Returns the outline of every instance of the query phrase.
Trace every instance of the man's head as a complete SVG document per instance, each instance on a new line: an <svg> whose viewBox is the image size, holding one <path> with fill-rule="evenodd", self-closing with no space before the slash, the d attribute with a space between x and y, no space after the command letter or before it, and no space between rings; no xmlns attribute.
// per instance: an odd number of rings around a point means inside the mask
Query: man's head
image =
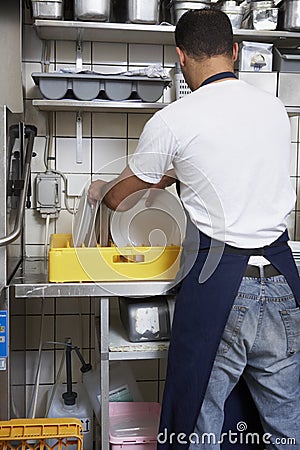
<svg viewBox="0 0 300 450"><path fill-rule="evenodd" d="M210 9L191 10L185 13L180 19L176 27L175 36L176 46L182 50L189 56L196 60L200 60L220 55L232 57L233 41L233 35L231 23L227 15L219 10Z"/></svg>
<svg viewBox="0 0 300 450"><path fill-rule="evenodd" d="M183 73L187 82L191 88L193 90L199 86L198 79L200 74L200 82L201 80L201 73L208 76L221 71L233 70L234 62L237 58L238 50L238 45L233 43L233 33L231 23L227 15L221 11L214 9L209 9L205 8L198 10L190 10L181 17L176 27L175 34L176 48Z"/></svg>

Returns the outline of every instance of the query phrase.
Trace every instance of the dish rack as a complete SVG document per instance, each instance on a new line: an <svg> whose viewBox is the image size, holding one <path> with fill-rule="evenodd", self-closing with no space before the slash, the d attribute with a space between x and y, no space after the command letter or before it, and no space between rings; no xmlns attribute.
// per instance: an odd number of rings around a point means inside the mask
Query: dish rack
<svg viewBox="0 0 300 450"><path fill-rule="evenodd" d="M179 269L181 247L174 245L163 247L156 246L150 247L127 247L121 248L113 246L107 247L86 247L83 243L81 247L72 247L72 234L55 234L51 236L48 265L48 276L50 282L97 282L103 281L170 280L174 279Z"/></svg>
<svg viewBox="0 0 300 450"><path fill-rule="evenodd" d="M43 418L41 419L15 419L0 422L0 450L34 450L38 449L53 450L64 450L71 446L73 449L82 450L83 442L83 429L81 421L75 418L69 419L49 419ZM48 443L51 438L51 445Z"/></svg>

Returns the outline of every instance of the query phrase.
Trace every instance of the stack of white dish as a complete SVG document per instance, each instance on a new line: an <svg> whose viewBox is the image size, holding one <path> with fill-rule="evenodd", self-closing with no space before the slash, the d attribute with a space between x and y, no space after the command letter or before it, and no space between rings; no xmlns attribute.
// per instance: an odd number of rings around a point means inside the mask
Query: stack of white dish
<svg viewBox="0 0 300 450"><path fill-rule="evenodd" d="M113 243L118 247L126 247L130 246L137 247L143 246L148 247L164 247L172 245L180 246L185 236L186 218L183 208L178 198L168 191L155 189L152 198L150 206L146 206L146 201L151 190L145 191L144 195L140 199L140 193L136 193L136 200L133 207L125 211L110 211L103 203L97 204L94 206L89 203L86 191L84 191L80 199L77 211L74 216L72 229L73 243L74 247L80 247L83 245L87 247L95 247L98 243L101 247L109 245L109 230Z"/></svg>

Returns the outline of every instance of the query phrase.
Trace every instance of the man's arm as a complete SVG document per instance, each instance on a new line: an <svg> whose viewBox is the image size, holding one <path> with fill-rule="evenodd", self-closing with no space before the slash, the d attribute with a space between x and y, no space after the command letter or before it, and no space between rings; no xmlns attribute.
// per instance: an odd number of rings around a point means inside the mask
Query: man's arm
<svg viewBox="0 0 300 450"><path fill-rule="evenodd" d="M145 191L155 185L144 181L134 175L130 168L127 166L117 178L108 183L102 180L97 180L90 185L88 192L89 201L92 203L103 200L106 205L112 210L125 211L129 209L144 195ZM139 192L141 194L131 195Z"/></svg>

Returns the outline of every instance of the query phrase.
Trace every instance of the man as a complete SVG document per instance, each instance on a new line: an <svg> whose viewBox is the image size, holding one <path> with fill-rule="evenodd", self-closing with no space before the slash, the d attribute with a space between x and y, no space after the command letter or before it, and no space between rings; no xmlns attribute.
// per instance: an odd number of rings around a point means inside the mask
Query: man
<svg viewBox="0 0 300 450"><path fill-rule="evenodd" d="M97 181L90 186L89 194L92 201L103 197L110 209L128 209L131 205L131 194L152 187L164 188L174 181L173 174L180 183L180 197L190 219L189 226L194 236L191 240L188 231L186 239L189 244L186 261L193 260L185 269L184 277L176 302L158 443L161 448L219 449L222 442L240 450L252 439L243 435L239 424L225 436L221 434L227 403L243 376L255 402L265 434L263 442L258 442L260 448L275 449L300 448L300 309L300 286L298 273L287 240L287 219L295 201L295 194L291 186L289 175L290 130L288 117L282 104L277 98L237 79L233 72L238 53L229 19L220 11L204 9L185 13L176 26L176 49L183 73L192 93L155 114L145 126L136 151L124 172L112 183ZM195 230L199 239L195 249ZM168 173L171 164L175 170Z"/></svg>

